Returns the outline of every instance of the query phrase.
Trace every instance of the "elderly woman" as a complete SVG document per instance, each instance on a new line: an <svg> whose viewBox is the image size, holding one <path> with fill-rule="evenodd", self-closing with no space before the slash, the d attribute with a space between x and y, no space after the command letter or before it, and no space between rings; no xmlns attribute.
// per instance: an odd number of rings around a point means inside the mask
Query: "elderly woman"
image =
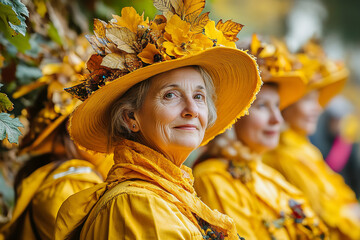
<svg viewBox="0 0 360 240"><path fill-rule="evenodd" d="M282 173L286 178L290 182L300 189L308 199L315 212L321 217L325 224L329 227L331 239L360 239L360 208L354 193L345 183L342 177L330 169L326 164L320 152L315 146L311 144L307 136L315 132L318 118L322 111L322 107L335 95L341 90L347 78L348 74L346 69L327 59L322 55L317 55L321 51L319 46L310 41L304 48L305 52L297 55L303 64L303 69L307 77L310 81L307 85L307 90L301 99L283 110L283 116L289 128L281 134L280 143L277 149L267 155L264 160L270 165Z"/></svg>
<svg viewBox="0 0 360 240"><path fill-rule="evenodd" d="M96 20L95 36L89 38L98 54L91 57L87 66L92 72L83 83L67 90L86 100L76 110L71 118L70 133L72 137L78 144L92 151L101 152L114 151L114 164L105 183L71 196L62 206L58 215L55 239L238 239L236 228L232 219L208 207L197 197L193 187L193 177L190 169L182 165L190 153L199 146L203 145L230 126L238 117L244 114L253 100L261 84L260 78L255 61L245 52L235 49L235 36L227 36L221 31L215 28L215 22L208 20L206 25L198 25L197 16L187 17L186 6L178 6L168 11L164 8L159 9L165 14L157 16L152 22L143 21L133 8L123 8L121 17L115 16L109 24ZM241 25L231 22L236 33L241 29ZM220 22L217 27L222 30Z"/></svg>
<svg viewBox="0 0 360 240"><path fill-rule="evenodd" d="M202 200L212 208L228 215L234 219L238 230L247 239L326 239L327 230L308 205L302 193L289 183L275 170L262 163L262 157L264 153L276 147L278 143L282 119L279 106L284 107L297 99L306 86L301 75L287 69L283 63L288 62L284 54L281 54L280 48L260 42L254 34L250 48L250 52L256 54L264 82L265 82L249 111L249 115L242 118L234 124L233 132L228 131L223 135L217 137L207 146L207 150L194 166L195 189Z"/></svg>

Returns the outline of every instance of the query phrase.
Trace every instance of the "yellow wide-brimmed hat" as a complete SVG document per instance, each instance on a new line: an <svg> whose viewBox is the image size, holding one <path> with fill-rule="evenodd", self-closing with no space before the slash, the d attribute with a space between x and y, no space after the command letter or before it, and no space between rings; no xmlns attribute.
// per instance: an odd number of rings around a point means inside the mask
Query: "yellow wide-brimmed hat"
<svg viewBox="0 0 360 240"><path fill-rule="evenodd" d="M278 91L280 98L280 109L283 109L300 99L304 94L306 90L306 79L303 73L294 69L293 64L293 58L284 43L273 38L271 43L266 43L260 40L256 34L253 33L250 46L246 47L251 55L255 56L260 69L262 79L264 83L276 83L278 87Z"/></svg>
<svg viewBox="0 0 360 240"><path fill-rule="evenodd" d="M301 64L301 70L304 74L308 80L308 83L304 95L314 90L319 90L319 101L320 105L324 107L333 97L340 93L343 88L344 87L349 75L348 69L340 62L336 62L327 58L326 54L317 41L313 39L311 39L302 47L301 52L297 54L297 58Z"/></svg>
<svg viewBox="0 0 360 240"><path fill-rule="evenodd" d="M247 52L236 49L235 43L237 34L241 29L243 25L230 21L224 23L220 20L215 27L215 22L208 19L208 13L200 14L204 6L191 18L187 17L186 9L181 10L183 6L171 7L167 11L162 8L158 8L164 14L156 16L154 21L143 20L143 16L138 15L133 8L123 8L121 17L115 15L113 20L107 23L95 19L95 35L88 38L98 54L94 54L89 60L88 67L91 73L84 77L84 82L66 90L84 101L74 112L70 119L70 135L77 144L89 150L97 152L107 152L107 132L112 104L130 88L140 82L158 74L171 70L187 66L201 66L211 77L215 86L216 96L215 104L217 111L217 119L214 125L207 129L202 144L203 145L232 125L238 118L246 114L262 84L256 62ZM137 43L142 43L142 46L126 43L129 38L133 39ZM201 18L204 22L199 25Z"/></svg>

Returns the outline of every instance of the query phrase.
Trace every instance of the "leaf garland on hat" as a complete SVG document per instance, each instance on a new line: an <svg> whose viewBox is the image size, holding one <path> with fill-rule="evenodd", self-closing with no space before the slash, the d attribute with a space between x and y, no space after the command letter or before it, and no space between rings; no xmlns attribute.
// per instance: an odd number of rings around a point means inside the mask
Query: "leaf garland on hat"
<svg viewBox="0 0 360 240"><path fill-rule="evenodd" d="M253 34L251 42L249 48L249 53L255 57L260 69L262 78L265 80L271 78L271 76L277 75L294 70L294 57L290 53L284 43L273 39L272 43L266 43L260 40L256 34Z"/></svg>
<svg viewBox="0 0 360 240"><path fill-rule="evenodd" d="M81 83L75 86L64 89L66 91L83 101L89 97L92 93L106 84L120 77L145 66L159 62L167 61L200 52L206 49L216 46L225 46L235 48L235 41L238 41L237 35L244 26L229 20L224 23L221 19L217 24L209 19L209 12L202 13L205 6L205 0L153 0L153 4L162 14L157 16L151 21L144 19L144 13L140 16L133 7L126 7L122 9L121 16L113 15L113 18L107 23L98 19L94 19L94 35L90 36L86 36L91 45L96 53L90 57L87 67L90 73L82 76Z"/></svg>

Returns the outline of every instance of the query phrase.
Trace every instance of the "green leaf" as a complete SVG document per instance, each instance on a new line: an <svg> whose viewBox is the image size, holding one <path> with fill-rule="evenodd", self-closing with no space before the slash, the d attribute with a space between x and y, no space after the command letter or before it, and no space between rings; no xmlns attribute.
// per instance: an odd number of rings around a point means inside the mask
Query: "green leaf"
<svg viewBox="0 0 360 240"><path fill-rule="evenodd" d="M7 137L9 142L18 144L18 139L20 135L22 135L19 129L17 128L22 127L24 127L18 118L11 118L9 113L0 113L0 140L2 140L6 138L7 135Z"/></svg>
<svg viewBox="0 0 360 240"><path fill-rule="evenodd" d="M0 93L0 112L4 112L13 110L13 104L10 100L5 93ZM3 84L0 83L0 90L3 85Z"/></svg>
<svg viewBox="0 0 360 240"><path fill-rule="evenodd" d="M0 112L4 112L13 110L13 104L10 100L5 93L0 93Z"/></svg>
<svg viewBox="0 0 360 240"><path fill-rule="evenodd" d="M19 1L21 0L0 0L0 19L8 25L8 27L14 30L7 29L9 33L13 32L12 33L11 35L15 35L18 33L22 34L24 37L26 34L26 17L29 17L29 12L24 4Z"/></svg>

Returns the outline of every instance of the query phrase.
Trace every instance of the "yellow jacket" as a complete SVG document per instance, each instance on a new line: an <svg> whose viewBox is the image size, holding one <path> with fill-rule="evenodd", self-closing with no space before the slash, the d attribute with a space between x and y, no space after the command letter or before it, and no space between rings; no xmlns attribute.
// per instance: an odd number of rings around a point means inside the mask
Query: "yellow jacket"
<svg viewBox="0 0 360 240"><path fill-rule="evenodd" d="M12 220L1 229L7 239L24 239L28 240L37 239L36 235L42 239L53 239L56 216L61 204L71 195L82 190L93 186L99 183L103 182L102 178L96 173L92 164L86 161L73 159L73 160L66 161L57 167L55 162L50 163L38 169L23 181L18 190L19 196L14 209Z"/></svg>
<svg viewBox="0 0 360 240"><path fill-rule="evenodd" d="M108 176L106 182L85 190L74 195L64 202L59 211L56 222L55 239L167 239L194 239L198 240L203 239L203 235L211 235L213 240L221 238L215 238L215 234L226 236L225 239L238 239L234 223L230 218L209 208L198 199L192 186L193 180L191 169L184 166L179 167L175 165L161 154L143 145L124 139L115 149L114 158L115 163Z"/></svg>
<svg viewBox="0 0 360 240"><path fill-rule="evenodd" d="M282 133L278 148L264 157L265 162L282 173L288 181L300 189L308 199L313 209L322 219L329 228L330 232L330 238L342 240L347 239L360 239L360 219L355 215L351 209L351 204L358 204L354 193L345 183L342 177L338 174L332 171L326 164L319 150L311 144L307 137L299 134L290 129Z"/></svg>
<svg viewBox="0 0 360 240"><path fill-rule="evenodd" d="M278 172L262 163L261 158L238 161L240 160L232 161L222 156L224 158L214 158L203 161L194 167L194 176L195 180L194 187L200 198L210 207L228 215L234 219L238 232L246 239L254 240L259 239L263 240L278 239L284 240L289 239L320 239L320 235L327 239L327 229L309 207L301 192L286 181ZM289 207L295 203L302 204L297 206ZM306 216L300 216L303 212ZM298 215L295 214L299 210Z"/></svg>

